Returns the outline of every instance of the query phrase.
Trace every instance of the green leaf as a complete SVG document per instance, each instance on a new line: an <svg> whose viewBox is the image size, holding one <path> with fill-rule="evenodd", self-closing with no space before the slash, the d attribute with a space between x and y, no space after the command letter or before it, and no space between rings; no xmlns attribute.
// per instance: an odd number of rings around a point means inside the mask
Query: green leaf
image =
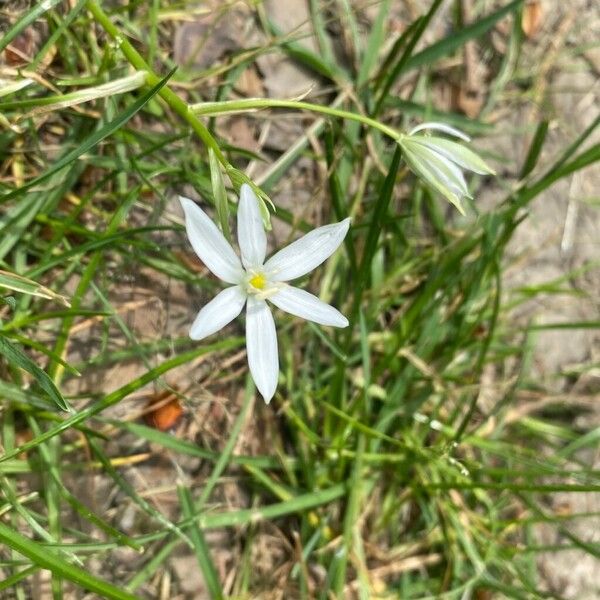
<svg viewBox="0 0 600 600"><path fill-rule="evenodd" d="M335 62L329 62L326 57L312 51L305 46L295 41L287 39L285 35L272 21L268 20L267 24L271 34L275 35L279 37L278 43L282 49L293 59L317 73L333 81L339 80L346 81L349 79L348 73Z"/></svg>
<svg viewBox="0 0 600 600"><path fill-rule="evenodd" d="M48 288L30 279L6 271L0 270L0 287L8 289L26 294L54 300L58 301L66 306L70 306L69 302L67 298L54 292Z"/></svg>
<svg viewBox="0 0 600 600"><path fill-rule="evenodd" d="M0 353L12 364L30 373L36 380L40 386L48 395L55 405L61 409L68 412L72 412L72 409L61 394L49 376L28 357L13 345L4 337L0 335Z"/></svg>
<svg viewBox="0 0 600 600"><path fill-rule="evenodd" d="M539 123L534 136L531 142L528 153L523 165L519 178L523 179L532 172L538 162L547 133L549 124L548 121L543 121Z"/></svg>
<svg viewBox="0 0 600 600"><path fill-rule="evenodd" d="M0 463L12 458L25 451L29 450L73 427L77 426L92 417L100 413L107 408L116 404L135 391L154 381L160 376L174 368L193 360L199 356L219 350L232 349L240 346L244 338L228 338L210 345L202 346L163 362L154 368L80 411L76 414L65 419L56 426L45 431L40 435L18 447L0 456Z"/></svg>
<svg viewBox="0 0 600 600"><path fill-rule="evenodd" d="M439 8L442 0L434 0L426 15L416 21L410 28L412 35L406 32L406 36L399 36L397 51L406 44L404 50L385 78L384 83L375 108L374 115L379 112L392 86L399 76L406 68L409 62L412 52L421 38L431 20Z"/></svg>
<svg viewBox="0 0 600 600"><path fill-rule="evenodd" d="M174 73L175 68L164 78L114 119L88 137L85 141L71 151L64 155L46 171L41 175L35 178L18 188L0 197L0 202L5 202L10 199L16 197L26 190L31 188L44 181L77 159L90 150L103 140L119 129L144 107L149 101L153 97L160 91Z"/></svg>
<svg viewBox="0 0 600 600"><path fill-rule="evenodd" d="M26 13L8 30L0 40L0 53L25 29L39 18L46 12L61 2L61 0L45 0L42 2L35 3L33 9Z"/></svg>
<svg viewBox="0 0 600 600"><path fill-rule="evenodd" d="M41 545L29 539L0 522L0 541L4 544L31 560L35 565L48 570L54 574L79 585L88 591L97 593L100 597L115 600L137 600L135 596L116 587L111 584L91 575L85 570L69 563L50 548Z"/></svg>
<svg viewBox="0 0 600 600"><path fill-rule="evenodd" d="M462 46L467 42L484 34L497 23L501 19L508 14L516 11L523 2L523 0L514 0L512 2L492 14L448 35L448 36L417 53L407 60L404 70L414 69L426 65L430 65L437 60L447 56Z"/></svg>
<svg viewBox="0 0 600 600"><path fill-rule="evenodd" d="M202 572L203 578L211 598L214 600L221 600L224 596L218 574L211 556L210 549L206 541L202 530L198 527L197 522L193 522L190 528L189 535L192 541L198 564ZM190 489L183 485L178 485L177 489L183 516L187 519L195 519L198 513L195 507Z"/></svg>
<svg viewBox="0 0 600 600"><path fill-rule="evenodd" d="M132 433L141 438L153 443L158 444L175 452L198 457L214 462L219 459L221 453L203 448L195 443L180 439L168 433L162 432L154 428L137 423L107 419L109 423L116 427ZM248 465L264 469L275 469L280 468L283 457L277 458L266 456L247 456L231 455L230 464L243 465ZM286 457L285 462L288 468L294 468L297 460Z"/></svg>
<svg viewBox="0 0 600 600"><path fill-rule="evenodd" d="M372 217L371 222L365 243L365 247L360 267L360 279L363 286L368 275L373 257L377 248L377 243L382 231L384 219L388 209L393 193L402 154L402 149L397 145L389 169L388 173L383 183Z"/></svg>
<svg viewBox="0 0 600 600"><path fill-rule="evenodd" d="M357 86L360 87L366 83L373 69L375 64L377 64L380 51L385 42L386 25L389 19L389 14L390 0L383 0L380 5L378 13L372 28L361 60L359 72L357 76Z"/></svg>

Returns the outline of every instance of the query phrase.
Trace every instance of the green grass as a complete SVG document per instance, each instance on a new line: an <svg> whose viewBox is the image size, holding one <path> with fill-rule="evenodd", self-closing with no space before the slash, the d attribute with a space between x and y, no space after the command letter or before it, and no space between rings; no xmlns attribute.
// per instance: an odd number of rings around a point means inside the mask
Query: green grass
<svg viewBox="0 0 600 600"><path fill-rule="evenodd" d="M589 144L598 119L555 158L542 156L549 122L535 124L524 163L514 167L506 196L491 213L477 212L477 201L498 183L473 179L475 203L465 219L409 173L389 132L405 130L411 120L441 120L475 135L495 131L490 123L437 109L432 92L439 64L474 39L490 50L489 31L503 17L512 21L511 44L520 45L519 0L477 17L427 46L422 39L444 2L435 1L402 35L386 30L391 1L382 0L369 35L360 36L361 21L350 2L309 2L319 53L308 50L292 35L279 32L260 6L252 8L266 46L234 53L223 65L201 72L175 68L170 57L173 30L186 10L185 3L152 2L102 3L48 3L26 10L17 2L0 43L2 50L35 27L46 32L22 71L34 81L18 91L0 89L0 205L0 286L2 290L0 455L0 591L18 599L30 598L35 580L47 569L53 597L154 598L165 584L174 596L181 588L172 564L182 554L194 556L211 598L265 598L275 590L298 598L388 598L560 597L541 589L536 555L575 548L598 558L600 546L575 536L566 525L594 514L553 514L549 500L558 491L600 492L600 477L579 454L598 445L598 430L582 432L574 427L573 410L558 402L514 419L523 392L549 396L530 376L531 336L541 328L599 328L599 321L552 323L515 331L510 311L531 296L562 292L563 280L506 294L502 287L506 248L532 201L554 183L599 161L600 146ZM354 217L344 248L304 283L348 315L351 327L335 332L277 313L281 366L278 393L266 408L247 376L240 323L202 344L185 336L197 309L218 287L191 255L172 201L177 192L195 190L227 233L235 208L233 191L249 179L243 170L255 156L220 139L216 126L228 110L250 112L254 119L276 118L282 108L313 120L310 135L301 135L254 180L272 220L292 224L293 236L314 225L306 214L278 207L278 194L300 158L309 158L326 175L313 186L319 216L324 222ZM242 72L266 51L284 55L318 75L329 93L322 102L236 100L234 90ZM187 415L177 434L159 431L139 419L146 397L166 389L180 396ZM516 64L508 53L496 67L486 114L506 99ZM490 368L498 375L494 405L481 404L483 373ZM539 523L552 526L564 541L549 548L535 536ZM331 23L343 28L347 57L332 47ZM126 304L142 288L146 294L142 314ZM396 91L409 75L417 77L410 93ZM119 94L106 92L124 79L127 87ZM210 536L214 529L225 531L227 543Z"/></svg>

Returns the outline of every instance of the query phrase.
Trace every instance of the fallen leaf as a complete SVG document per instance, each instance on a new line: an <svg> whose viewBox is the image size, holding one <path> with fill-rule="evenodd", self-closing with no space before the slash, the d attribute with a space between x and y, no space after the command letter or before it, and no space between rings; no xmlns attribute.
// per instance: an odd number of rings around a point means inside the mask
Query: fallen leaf
<svg viewBox="0 0 600 600"><path fill-rule="evenodd" d="M541 0L530 0L524 5L521 22L522 28L527 38L531 39L535 37L540 31L543 19L543 12Z"/></svg>
<svg viewBox="0 0 600 600"><path fill-rule="evenodd" d="M172 392L168 390L164 390L151 397L148 401L144 417L146 424L160 431L166 431L173 428L183 415L183 409L177 396Z"/></svg>

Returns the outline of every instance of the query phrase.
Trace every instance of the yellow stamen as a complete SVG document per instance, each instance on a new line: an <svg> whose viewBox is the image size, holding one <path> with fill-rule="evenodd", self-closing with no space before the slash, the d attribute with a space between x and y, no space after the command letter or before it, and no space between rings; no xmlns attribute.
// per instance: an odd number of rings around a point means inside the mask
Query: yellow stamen
<svg viewBox="0 0 600 600"><path fill-rule="evenodd" d="M259 290L263 290L265 287L267 281L264 275L260 274L255 274L249 281L250 285Z"/></svg>

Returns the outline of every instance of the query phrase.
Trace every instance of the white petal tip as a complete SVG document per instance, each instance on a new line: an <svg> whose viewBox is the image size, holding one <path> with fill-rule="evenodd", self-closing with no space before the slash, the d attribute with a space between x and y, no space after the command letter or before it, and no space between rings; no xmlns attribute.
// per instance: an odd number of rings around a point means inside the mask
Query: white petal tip
<svg viewBox="0 0 600 600"><path fill-rule="evenodd" d="M350 227L350 217L341 221L326 225L313 230L270 257L264 265L265 271L272 281L291 281L304 275L320 265L334 253L342 243Z"/></svg>
<svg viewBox="0 0 600 600"><path fill-rule="evenodd" d="M195 205L195 203L190 199L186 197L179 195L178 197L179 201L185 211L190 205L196 206Z"/></svg>
<svg viewBox="0 0 600 600"><path fill-rule="evenodd" d="M246 341L248 361L251 375L257 389L268 404L274 395L277 388L279 369L277 338L272 313L265 301L257 299L252 296L248 298L246 317Z"/></svg>
<svg viewBox="0 0 600 600"><path fill-rule="evenodd" d="M466 212L462 204L463 203L459 200L455 201L451 201L453 204L457 209L462 216L466 216Z"/></svg>
<svg viewBox="0 0 600 600"><path fill-rule="evenodd" d="M336 310L338 314L331 318L329 322L325 323L326 325L338 328L345 328L349 326L349 322L347 318Z"/></svg>
<svg viewBox="0 0 600 600"><path fill-rule="evenodd" d="M196 202L189 198L182 196L178 196L179 201L184 213L186 219L192 218L192 216L197 211L204 212Z"/></svg>
<svg viewBox="0 0 600 600"><path fill-rule="evenodd" d="M258 391L267 405L269 404L274 396L276 391L276 387L274 388L271 387L267 388L264 387L264 382L260 382L254 381L256 387Z"/></svg>
<svg viewBox="0 0 600 600"><path fill-rule="evenodd" d="M471 138L463 132L455 128L444 123L436 122L425 122L415 127L410 131L408 135L411 136L420 131L430 129L442 131L446 133L454 136L465 141L470 142Z"/></svg>
<svg viewBox="0 0 600 600"><path fill-rule="evenodd" d="M268 397L264 395L261 392L261 394L263 397L264 401L266 405L269 405L273 397L273 395L272 395Z"/></svg>

